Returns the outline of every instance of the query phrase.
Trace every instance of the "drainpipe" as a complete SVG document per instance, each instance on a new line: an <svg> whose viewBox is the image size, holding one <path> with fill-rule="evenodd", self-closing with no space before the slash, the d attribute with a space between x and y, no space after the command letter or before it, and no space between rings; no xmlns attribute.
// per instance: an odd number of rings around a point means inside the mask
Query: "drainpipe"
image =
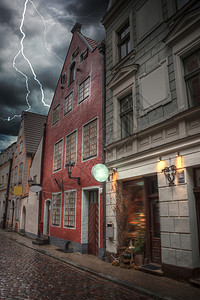
<svg viewBox="0 0 200 300"><path fill-rule="evenodd" d="M45 146L46 130L46 123L44 123L43 134L42 151L41 159L40 176L40 184L42 187L43 175L43 171L44 155ZM42 203L42 190L39 195L39 202L38 219L38 237L42 236L41 235L40 228L41 215Z"/></svg>
<svg viewBox="0 0 200 300"><path fill-rule="evenodd" d="M101 55L102 61L102 163L105 164L105 150L104 150L106 138L105 121L105 109L106 91L105 87L106 85L105 66L105 47L106 49L105 43L101 43L98 48ZM103 209L103 250L102 259L105 260L106 242L106 183L104 183L106 182L102 183L102 187L103 193L102 191Z"/></svg>
<svg viewBox="0 0 200 300"><path fill-rule="evenodd" d="M9 189L10 191L10 178L11 176L12 162L14 160L10 159L9 173L8 177L8 181L6 194L6 198L5 209L3 219L3 229L6 229L7 211L8 207Z"/></svg>

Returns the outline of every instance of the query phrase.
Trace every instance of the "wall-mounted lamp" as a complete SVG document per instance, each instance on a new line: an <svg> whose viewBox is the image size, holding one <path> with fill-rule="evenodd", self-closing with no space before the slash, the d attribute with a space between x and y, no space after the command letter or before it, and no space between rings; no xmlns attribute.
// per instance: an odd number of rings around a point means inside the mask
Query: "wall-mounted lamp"
<svg viewBox="0 0 200 300"><path fill-rule="evenodd" d="M172 165L168 167L167 166L161 171L164 172L164 173L166 177L169 182L170 187L172 185L174 185L174 183L176 172L176 166L174 165Z"/></svg>
<svg viewBox="0 0 200 300"><path fill-rule="evenodd" d="M71 177L71 173L72 174L75 163L68 162L70 163L66 164L66 167L69 178L77 181L80 186L80 177Z"/></svg>

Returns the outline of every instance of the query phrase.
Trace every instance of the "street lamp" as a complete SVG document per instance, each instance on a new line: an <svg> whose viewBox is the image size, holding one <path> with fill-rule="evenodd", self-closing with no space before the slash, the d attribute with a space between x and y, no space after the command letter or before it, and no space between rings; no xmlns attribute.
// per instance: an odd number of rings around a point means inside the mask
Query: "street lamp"
<svg viewBox="0 0 200 300"><path fill-rule="evenodd" d="M72 174L75 163L69 162L70 163L66 164L66 167L69 178L77 181L80 186L80 177L71 177L71 173Z"/></svg>

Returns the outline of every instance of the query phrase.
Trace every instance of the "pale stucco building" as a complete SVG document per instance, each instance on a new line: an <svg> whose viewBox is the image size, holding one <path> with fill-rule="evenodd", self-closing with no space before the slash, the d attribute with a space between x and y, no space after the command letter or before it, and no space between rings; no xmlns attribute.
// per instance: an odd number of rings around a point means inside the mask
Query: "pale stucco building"
<svg viewBox="0 0 200 300"><path fill-rule="evenodd" d="M200 1L178 1L142 0L125 1L110 1L109 8L102 22L106 30L106 164L110 170L117 169L117 180L122 190L122 199L126 193L128 205L126 228L129 238L134 239L138 232L144 230L146 242L145 263L158 263L166 274L188 278L194 277L200 270L200 230L199 225L200 209L199 205L200 197L200 77L200 27L199 23L200 13ZM118 243L119 225L116 218L118 190L112 180L106 183L106 222L108 227L114 227L114 237L109 231L106 240L106 247L107 253L116 253L118 249ZM165 167L169 167L168 177Z"/></svg>

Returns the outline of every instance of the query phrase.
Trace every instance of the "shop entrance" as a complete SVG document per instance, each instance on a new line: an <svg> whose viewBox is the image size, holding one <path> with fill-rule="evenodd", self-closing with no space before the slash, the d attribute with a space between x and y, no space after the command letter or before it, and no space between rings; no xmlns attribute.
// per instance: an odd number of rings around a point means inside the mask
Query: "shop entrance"
<svg viewBox="0 0 200 300"><path fill-rule="evenodd" d="M195 196L196 208L197 227L199 247L199 252L200 250L200 168L196 168L195 170L194 168L194 187L193 191Z"/></svg>

